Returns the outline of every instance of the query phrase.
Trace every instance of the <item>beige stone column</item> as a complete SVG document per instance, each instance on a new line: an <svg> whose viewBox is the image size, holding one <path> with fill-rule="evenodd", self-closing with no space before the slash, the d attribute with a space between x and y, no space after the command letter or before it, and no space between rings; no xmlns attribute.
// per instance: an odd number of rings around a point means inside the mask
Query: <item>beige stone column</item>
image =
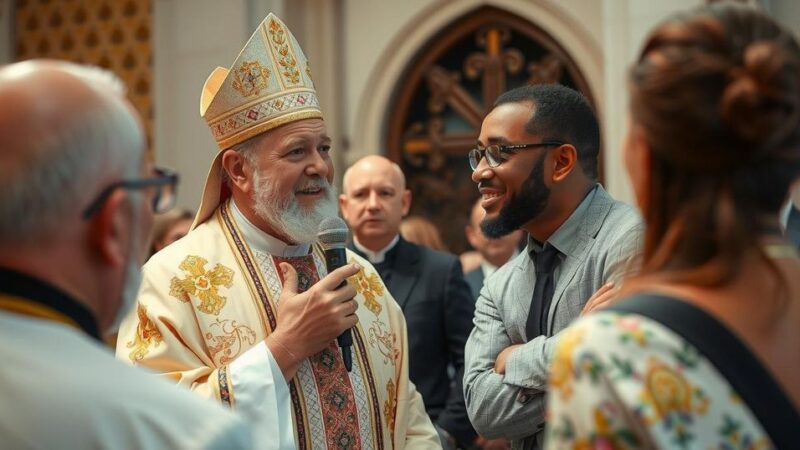
<svg viewBox="0 0 800 450"><path fill-rule="evenodd" d="M177 170L181 177L178 202L180 206L193 209L198 207L205 179L217 149L216 145L199 112L200 95L203 84L213 69L218 66L229 66L234 60L250 34L248 2L243 0L153 0L154 14L154 33L153 37L155 128L154 151L156 163Z"/></svg>
<svg viewBox="0 0 800 450"><path fill-rule="evenodd" d="M629 97L626 84L628 67L634 62L647 35L654 26L674 12L698 6L704 2L700 0L675 0L668 2L645 2L637 0L604 0L603 17L604 89L605 97L602 103L604 122L604 160L606 189L617 199L633 204L636 204L624 166L621 148L626 133Z"/></svg>
<svg viewBox="0 0 800 450"><path fill-rule="evenodd" d="M341 0L292 0L286 2L284 9L285 21L295 35L310 63L313 80L320 100L328 132L333 142L333 157L337 186L341 186L340 182L346 166L346 155L350 147L344 134L345 88L344 79L346 72L345 65L343 35L342 4Z"/></svg>
<svg viewBox="0 0 800 450"><path fill-rule="evenodd" d="M0 0L0 64L5 64L13 61L15 52L14 49L13 28L12 24L14 23L13 4L12 0Z"/></svg>

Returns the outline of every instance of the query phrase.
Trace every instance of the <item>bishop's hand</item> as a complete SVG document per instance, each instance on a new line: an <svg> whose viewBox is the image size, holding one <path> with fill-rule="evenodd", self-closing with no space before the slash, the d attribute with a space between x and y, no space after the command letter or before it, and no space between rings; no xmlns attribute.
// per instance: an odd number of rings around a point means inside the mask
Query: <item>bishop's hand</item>
<svg viewBox="0 0 800 450"><path fill-rule="evenodd" d="M282 371L287 381L293 377L300 362L306 358L320 351L345 330L354 327L358 320L355 314L357 303L354 299L357 290L351 285L343 282L349 277L358 273L361 267L356 264L348 264L331 272L303 293L297 293L298 276L296 271L289 263L280 263L280 268L283 274L284 282L277 308L277 324L275 330L267 337L266 342Z"/></svg>

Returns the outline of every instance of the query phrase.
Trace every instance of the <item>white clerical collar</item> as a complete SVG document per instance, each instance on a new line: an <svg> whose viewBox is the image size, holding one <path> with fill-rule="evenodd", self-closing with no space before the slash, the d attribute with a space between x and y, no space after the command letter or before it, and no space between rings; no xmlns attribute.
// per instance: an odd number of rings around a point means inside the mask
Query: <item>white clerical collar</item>
<svg viewBox="0 0 800 450"><path fill-rule="evenodd" d="M242 213L232 198L229 203L232 215L242 234L246 242L252 249L272 255L285 257L302 256L309 254L310 245L306 244L294 245L290 245L277 238L270 235L260 229L250 222Z"/></svg>
<svg viewBox="0 0 800 450"><path fill-rule="evenodd" d="M367 248L360 244L354 235L353 242L354 246L373 264L383 262L385 258L386 253L394 247L399 241L399 235L396 235L392 241L388 245L382 249L378 251L373 251Z"/></svg>
<svg viewBox="0 0 800 450"><path fill-rule="evenodd" d="M491 275L500 268L492 264L484 259L481 262L481 266L484 277L485 278ZM519 250L515 249L513 255L507 260L509 261L515 258L519 254Z"/></svg>

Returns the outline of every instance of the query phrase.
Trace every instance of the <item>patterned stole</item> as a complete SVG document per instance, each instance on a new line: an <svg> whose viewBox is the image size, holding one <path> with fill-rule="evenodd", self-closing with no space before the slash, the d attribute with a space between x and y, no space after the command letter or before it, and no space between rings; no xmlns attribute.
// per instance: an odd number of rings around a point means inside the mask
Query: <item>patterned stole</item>
<svg viewBox="0 0 800 450"><path fill-rule="evenodd" d="M347 373L335 339L325 350L301 363L297 373L289 385L298 450L308 450L321 448L340 449L378 450L392 447L391 442L385 442L382 431L382 421L387 420L393 433L394 403L385 406L392 416L383 418L376 382L366 344L359 326L353 328L353 372ZM298 290L305 291L319 280L319 271L324 269L321 250L315 247L311 255L301 257L285 258L269 255L265 258L257 257L243 239L226 202L219 206L217 214L227 239L244 271L264 315L267 334L276 327L276 306L283 282L281 273L277 265L284 261L292 265L298 273ZM394 390L388 393L394 399Z"/></svg>
<svg viewBox="0 0 800 450"><path fill-rule="evenodd" d="M335 339L325 349L309 358L319 392L322 416L324 423L328 449L361 449L361 440L359 434L358 419L352 385ZM286 262L294 267L298 275L298 290L301 294L320 280L314 261L313 256L309 255L297 257L283 257L273 256L273 262L277 268L281 262ZM284 280L279 270L282 285Z"/></svg>

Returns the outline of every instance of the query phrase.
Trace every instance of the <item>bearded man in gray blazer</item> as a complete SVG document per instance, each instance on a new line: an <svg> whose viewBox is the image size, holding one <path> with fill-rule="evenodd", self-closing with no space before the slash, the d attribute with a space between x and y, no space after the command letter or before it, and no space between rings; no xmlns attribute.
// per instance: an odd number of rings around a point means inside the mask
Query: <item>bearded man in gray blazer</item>
<svg viewBox="0 0 800 450"><path fill-rule="evenodd" d="M510 438L514 449L536 449L542 446L548 366L560 331L584 311L608 300L613 282L619 284L621 276L632 269L640 246L643 227L640 217L633 208L612 198L596 180L599 145L599 127L594 112L584 97L574 90L558 85L538 85L518 88L501 95L483 122L477 148L471 151L472 178L478 185L486 215L480 227L488 237L500 237L521 228L529 233L527 248L487 279L477 300L473 330L466 345L464 390L469 416L477 432L488 438Z"/></svg>

